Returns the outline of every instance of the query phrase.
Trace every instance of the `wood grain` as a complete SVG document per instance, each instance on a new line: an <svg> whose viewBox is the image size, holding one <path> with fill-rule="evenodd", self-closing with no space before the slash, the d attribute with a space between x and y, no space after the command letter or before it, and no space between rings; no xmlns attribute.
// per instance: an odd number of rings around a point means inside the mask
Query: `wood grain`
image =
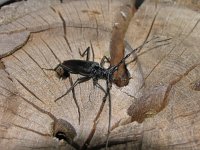
<svg viewBox="0 0 200 150"><path fill-rule="evenodd" d="M102 103L104 93L93 85L92 81L85 82L75 87L76 105L72 92L55 103L54 100L66 92L70 85L70 80L59 80L53 71L44 70L41 68L55 68L59 62L69 59L86 59L79 56L79 48L82 52L89 46L93 48L95 55L95 61L99 62L104 55L109 56L109 50L114 20L122 5L127 2L119 0L112 1L108 0L76 0L63 3L57 3L29 13L0 26L0 36L7 39L0 39L0 54L5 56L1 59L0 80L0 149L81 149L89 135L94 132L93 136L89 142L88 149L100 149L105 147L108 123L108 103L106 103L94 129L94 120ZM142 44L148 33L153 19L157 15L152 27L149 37L158 37L146 44L137 55L136 61L129 63L127 67L132 78L127 86L120 88L114 85L111 90L112 110L112 119L111 123L112 129L109 140L109 149L163 149L169 150L178 149L199 149L200 137L199 113L200 97L199 87L200 65L200 42L200 16L198 12L187 5L159 2L155 6L155 2L145 1L131 21L124 39L134 48ZM55 138L55 132L59 131L60 127L69 139L68 142ZM72 75L72 80L75 81L80 75ZM105 81L101 80L100 84L105 88ZM126 47L126 54L132 49ZM135 58L134 54L127 62ZM80 110L80 116L78 112L77 103Z"/></svg>

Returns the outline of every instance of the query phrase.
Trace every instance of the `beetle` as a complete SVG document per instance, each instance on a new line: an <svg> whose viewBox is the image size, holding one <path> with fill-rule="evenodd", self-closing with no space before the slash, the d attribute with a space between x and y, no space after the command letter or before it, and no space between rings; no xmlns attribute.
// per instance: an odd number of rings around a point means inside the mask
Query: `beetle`
<svg viewBox="0 0 200 150"><path fill-rule="evenodd" d="M102 67L106 59L108 62L109 60L105 55L102 59L100 64L96 62L87 60L89 59L89 52L90 48L89 46L81 56L85 55L87 51L87 58L86 60L82 60L78 59L67 60L59 64L53 69L47 69L43 68L43 69L48 70L52 70L56 72L58 77L61 79L65 79L69 77L71 73L72 74L78 74L84 76L77 79L72 86L68 89L66 93L56 99L55 102L60 99L66 95L72 90L76 87L75 86L79 84L87 81L91 79L93 79L93 84L102 90L105 94L103 98L103 103L105 103L107 97L108 97L109 103L109 116L108 131L106 143L106 149L108 145L108 140L110 132L111 116L111 101L110 90L112 86L114 72L118 70L118 68L121 64L125 62L125 60L129 57L135 52L140 49L147 43L151 41L152 39L148 41L146 41L140 46L135 49L131 49L133 50L125 56L119 63L113 66L106 68ZM106 90L98 83L98 79L102 79L106 80ZM127 41L126 43L130 48L130 46Z"/></svg>
<svg viewBox="0 0 200 150"><path fill-rule="evenodd" d="M98 81L99 79L103 79L107 81L107 89L106 91L110 90L113 80L113 75L115 71L117 71L119 66L123 63L124 63L127 58L131 56L131 54L132 54L138 50L143 47L143 45L151 41L152 39L150 40L145 42L140 46L135 49L131 49L133 50L123 58L117 65L111 66L108 68L104 68L103 65L106 59L108 62L109 60L105 55L102 59L100 64L96 62L87 60L89 59L89 53L90 47L87 48L83 54L81 54L81 56L85 55L86 51L87 53L87 59L85 60L75 59L67 60L62 63L58 64L54 69L45 69L48 70L54 70L57 74L57 76L61 79L65 79L69 77L71 73L72 74L79 74L83 76L83 77L78 78L72 86L68 89L66 93L59 97L54 101L56 101L60 99L69 93L75 86L79 84L87 81L91 79L93 79L93 82L94 86L98 86L99 87ZM127 44L130 49L131 46L125 40L126 46Z"/></svg>

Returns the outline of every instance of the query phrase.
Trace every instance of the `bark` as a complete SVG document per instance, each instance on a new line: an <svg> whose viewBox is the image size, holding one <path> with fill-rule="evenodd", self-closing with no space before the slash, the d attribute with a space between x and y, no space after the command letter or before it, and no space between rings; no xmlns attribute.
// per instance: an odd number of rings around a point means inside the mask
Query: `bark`
<svg viewBox="0 0 200 150"><path fill-rule="evenodd" d="M70 59L84 59L79 54L79 49L82 53L89 45L95 52L95 62L99 62L104 55L109 57L110 51L110 44L114 24L122 6L131 1L117 0L112 1L108 0L76 0L72 1L53 2L47 6L36 9L13 18L7 18L0 27L0 122L0 149L27 149L104 149L108 130L108 102L106 102L102 111L99 116L99 112L104 92L98 88L94 88L92 80L80 84L74 89L75 94L70 93L56 102L53 101L66 92L71 85L71 79L59 80L54 72L42 69L46 68L53 69L62 61ZM146 40L153 39L149 43L145 44L141 50L130 57L126 62L131 78L128 85L120 88L113 84L111 91L112 110L111 131L109 141L109 149L163 149L200 149L200 127L199 123L200 101L200 41L200 16L196 6L188 2L156 1L145 1L132 18L125 35L125 40L134 48L139 46ZM31 0L21 2L20 12L27 5L35 2ZM99 80L99 84L105 88L105 80ZM131 51L130 46L126 45L125 54ZM72 80L74 81L81 75L72 75ZM4 7L0 12L6 11ZM98 114L99 118L95 119Z"/></svg>

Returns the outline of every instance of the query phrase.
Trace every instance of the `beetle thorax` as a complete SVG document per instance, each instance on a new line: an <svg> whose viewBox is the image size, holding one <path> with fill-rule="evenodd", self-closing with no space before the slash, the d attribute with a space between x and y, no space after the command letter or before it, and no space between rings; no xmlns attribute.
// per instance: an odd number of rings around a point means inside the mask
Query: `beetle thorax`
<svg viewBox="0 0 200 150"><path fill-rule="evenodd" d="M91 72L92 76L98 79L106 79L106 69L103 68L99 66L93 66Z"/></svg>

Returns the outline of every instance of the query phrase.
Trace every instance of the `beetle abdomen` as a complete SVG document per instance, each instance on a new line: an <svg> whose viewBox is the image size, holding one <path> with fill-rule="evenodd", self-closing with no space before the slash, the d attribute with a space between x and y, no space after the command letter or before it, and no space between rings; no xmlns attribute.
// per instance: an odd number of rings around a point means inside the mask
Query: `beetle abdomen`
<svg viewBox="0 0 200 150"><path fill-rule="evenodd" d="M79 60L67 60L68 61L64 61L62 64L63 68L68 70L70 72L68 73L76 74L80 74L84 76L90 75L91 74L91 70L94 66L98 66L100 65L96 62L89 61Z"/></svg>

